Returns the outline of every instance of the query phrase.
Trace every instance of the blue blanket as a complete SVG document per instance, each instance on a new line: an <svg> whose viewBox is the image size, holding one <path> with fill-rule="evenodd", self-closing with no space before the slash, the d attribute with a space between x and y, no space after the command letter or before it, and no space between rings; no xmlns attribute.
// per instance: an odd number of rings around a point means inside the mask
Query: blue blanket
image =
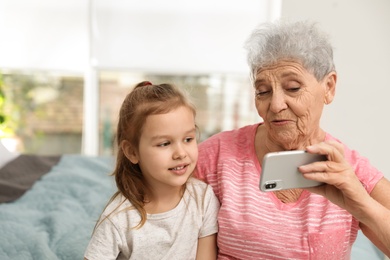
<svg viewBox="0 0 390 260"><path fill-rule="evenodd" d="M90 157L78 155L63 155L58 163L45 174L21 197L13 202L0 204L0 260L54 260L58 259L65 260L72 260L83 259L83 255L93 230L95 224L107 202L116 189L112 177L108 175L113 171L114 163L113 158L103 157ZM360 233L353 247L351 260L361 259L383 259L383 254L378 250Z"/></svg>
<svg viewBox="0 0 390 260"><path fill-rule="evenodd" d="M11 259L26 260L31 259L44 260L67 259L71 260L82 259L86 247L88 243L95 224L103 208L115 190L115 186L113 182L113 177L109 176L113 169L114 165L112 158L104 157L90 157L78 155L63 155L58 163L46 174L39 180L19 199L11 203L0 204L0 260Z"/></svg>

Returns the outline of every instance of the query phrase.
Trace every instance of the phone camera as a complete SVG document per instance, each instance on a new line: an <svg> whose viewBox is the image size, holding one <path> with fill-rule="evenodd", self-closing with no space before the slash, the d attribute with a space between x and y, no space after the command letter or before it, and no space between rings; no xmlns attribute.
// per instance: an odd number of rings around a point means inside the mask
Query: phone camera
<svg viewBox="0 0 390 260"><path fill-rule="evenodd" d="M274 181L273 183L269 183L265 184L265 188L268 189L274 189L277 185Z"/></svg>

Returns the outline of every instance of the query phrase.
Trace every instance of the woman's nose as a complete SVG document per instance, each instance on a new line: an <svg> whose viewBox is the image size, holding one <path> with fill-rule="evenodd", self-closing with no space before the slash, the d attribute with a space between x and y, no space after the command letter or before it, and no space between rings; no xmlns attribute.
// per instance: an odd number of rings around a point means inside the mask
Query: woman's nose
<svg viewBox="0 0 390 260"><path fill-rule="evenodd" d="M274 91L271 98L270 105L270 110L275 113L277 113L287 108L287 105L284 92L279 90L280 91Z"/></svg>

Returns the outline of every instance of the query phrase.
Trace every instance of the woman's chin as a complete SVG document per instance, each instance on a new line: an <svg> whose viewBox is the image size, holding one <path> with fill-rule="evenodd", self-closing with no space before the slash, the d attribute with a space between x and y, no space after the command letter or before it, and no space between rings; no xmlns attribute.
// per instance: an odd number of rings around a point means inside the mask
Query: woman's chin
<svg viewBox="0 0 390 260"><path fill-rule="evenodd" d="M272 142L284 148L284 150L297 150L299 147L299 139L297 135L292 135L291 132L279 132L279 133L272 135Z"/></svg>

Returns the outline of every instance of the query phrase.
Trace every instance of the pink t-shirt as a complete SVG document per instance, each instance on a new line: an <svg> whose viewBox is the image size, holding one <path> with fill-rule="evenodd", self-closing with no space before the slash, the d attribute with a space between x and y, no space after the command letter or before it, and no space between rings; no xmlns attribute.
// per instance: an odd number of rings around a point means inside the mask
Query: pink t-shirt
<svg viewBox="0 0 390 260"><path fill-rule="evenodd" d="M213 187L215 193L221 202L221 206L218 217L219 227L218 240L219 254L218 259L319 259L350 259L351 247L356 238L359 227L359 223L351 214L330 202L323 197L304 190L297 203L284 204L271 192L264 193L259 190L259 182L261 167L256 156L254 146L255 135L258 123L235 130L220 133L199 144L199 157L197 171L197 176L203 179ZM384 175L371 165L368 160L357 153L345 147L345 156L369 193L377 183ZM327 133L326 140L337 140Z"/></svg>

